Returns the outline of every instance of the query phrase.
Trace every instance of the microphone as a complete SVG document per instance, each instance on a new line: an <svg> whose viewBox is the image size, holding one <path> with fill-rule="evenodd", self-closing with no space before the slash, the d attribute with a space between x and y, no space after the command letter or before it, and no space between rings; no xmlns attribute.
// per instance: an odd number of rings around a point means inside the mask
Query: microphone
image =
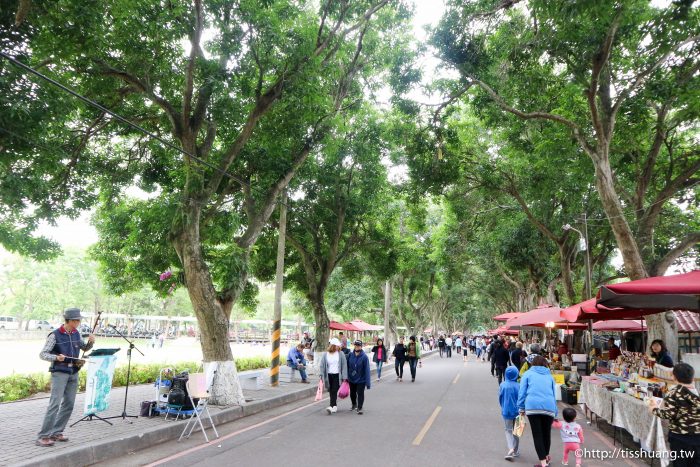
<svg viewBox="0 0 700 467"><path fill-rule="evenodd" d="M107 326L110 327L114 329L116 329L115 325L110 324L110 325Z"/></svg>

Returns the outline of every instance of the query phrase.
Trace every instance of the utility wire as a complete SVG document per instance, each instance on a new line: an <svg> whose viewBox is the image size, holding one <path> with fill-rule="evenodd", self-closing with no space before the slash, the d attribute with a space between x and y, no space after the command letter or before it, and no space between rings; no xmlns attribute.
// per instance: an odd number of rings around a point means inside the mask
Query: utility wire
<svg viewBox="0 0 700 467"><path fill-rule="evenodd" d="M119 121L125 124L172 149L181 153L202 164L243 185L250 189L251 187L243 180L231 174L187 151L149 131L135 123L105 107L93 100L77 92L57 81L49 77L0 50L0 57L4 58L17 67L36 76L66 92L92 107L96 108L110 115Z"/></svg>
<svg viewBox="0 0 700 467"><path fill-rule="evenodd" d="M194 155L172 143L149 131L137 124L132 122L126 118L105 107L93 100L79 93L59 82L51 78L2 51L0 51L0 57L4 58L17 67L47 82L63 91L68 93L90 106L98 109L110 115L121 122L141 132L151 138L180 153L189 157L199 163L218 172L245 187L251 191L261 195L268 194L261 189L253 187L248 183L242 179ZM50 151L56 149L49 149L16 134L6 129L1 128L4 132L12 134L38 147L42 147ZM338 213L327 207L324 207L335 215ZM274 202L280 206L283 202L278 199ZM288 201L285 205L289 208L290 205Z"/></svg>

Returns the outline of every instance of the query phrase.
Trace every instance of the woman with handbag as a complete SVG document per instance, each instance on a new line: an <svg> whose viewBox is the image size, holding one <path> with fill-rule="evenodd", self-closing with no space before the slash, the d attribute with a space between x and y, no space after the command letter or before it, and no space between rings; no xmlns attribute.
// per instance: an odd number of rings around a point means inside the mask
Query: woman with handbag
<svg viewBox="0 0 700 467"><path fill-rule="evenodd" d="M377 367L377 382L380 380L383 363L386 363L388 358L387 351L382 338L377 338L377 344L370 350L373 354L373 360Z"/></svg>
<svg viewBox="0 0 700 467"><path fill-rule="evenodd" d="M326 353L323 354L320 361L320 377L323 381L326 389L328 388L330 396L330 405L325 409L329 415L337 412L337 397L341 382L348 380L348 371L347 360L345 356L340 350L341 342L336 338L332 338L329 342L330 344Z"/></svg>
<svg viewBox="0 0 700 467"><path fill-rule="evenodd" d="M551 431L552 425L558 411L555 394L555 384L545 358L537 354L532 360L531 366L523 375L520 384L517 406L521 417L527 415L531 428L533 440L540 464L544 467L550 463Z"/></svg>

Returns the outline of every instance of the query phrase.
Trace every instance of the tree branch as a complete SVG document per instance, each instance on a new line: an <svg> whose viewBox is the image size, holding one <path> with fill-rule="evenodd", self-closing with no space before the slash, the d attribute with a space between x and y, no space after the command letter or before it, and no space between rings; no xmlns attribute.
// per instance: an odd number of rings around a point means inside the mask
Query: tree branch
<svg viewBox="0 0 700 467"><path fill-rule="evenodd" d="M562 124L570 128L575 138L586 152L593 158L597 158L597 152L588 142L580 128L576 123L562 116L546 112L525 112L514 108L506 103L504 99L487 84L471 76L470 79L486 91L494 102L503 110L525 120L534 119L540 119L554 121Z"/></svg>
<svg viewBox="0 0 700 467"><path fill-rule="evenodd" d="M132 86L135 89L148 97L153 102L159 106L163 110L164 110L172 125L172 132L177 139L181 139L183 134L183 128L180 116L173 105L165 99L155 93L148 83L125 71L117 69L109 65L105 62L101 60L95 60L100 65L101 69L100 73L107 76L112 76L117 78Z"/></svg>
<svg viewBox="0 0 700 467"><path fill-rule="evenodd" d="M186 125L191 113L194 84L194 75L196 64L196 60L203 55L200 44L203 27L203 23L202 0L194 0L195 18L195 25L190 39L191 49L185 76L185 86L183 91L182 120L183 127Z"/></svg>
<svg viewBox="0 0 700 467"><path fill-rule="evenodd" d="M628 98L630 94L640 86L644 81L649 76L676 52L685 45L700 40L700 35L696 35L687 38L672 47L664 54L652 65L635 76L632 80L632 85L621 92L612 110L613 119L617 113L623 102Z"/></svg>
<svg viewBox="0 0 700 467"><path fill-rule="evenodd" d="M587 94L588 102L592 120L599 141L603 142L607 142L608 136L605 130L597 108L596 96L598 92L600 75L610 57L613 42L620 23L621 15L621 11L618 11L608 31L600 49L593 60L591 78L591 82Z"/></svg>
<svg viewBox="0 0 700 467"><path fill-rule="evenodd" d="M678 245L671 250L656 264L650 269L650 276L662 276L670 266L687 251L700 243L700 231L696 232L691 232L678 243Z"/></svg>

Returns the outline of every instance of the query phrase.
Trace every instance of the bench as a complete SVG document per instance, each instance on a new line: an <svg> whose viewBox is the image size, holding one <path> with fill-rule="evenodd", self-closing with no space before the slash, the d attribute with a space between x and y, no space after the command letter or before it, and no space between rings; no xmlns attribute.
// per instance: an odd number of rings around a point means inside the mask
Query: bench
<svg viewBox="0 0 700 467"><path fill-rule="evenodd" d="M241 385L241 388L247 390L258 390L263 389L268 378L269 370L252 370L238 373L238 377Z"/></svg>

